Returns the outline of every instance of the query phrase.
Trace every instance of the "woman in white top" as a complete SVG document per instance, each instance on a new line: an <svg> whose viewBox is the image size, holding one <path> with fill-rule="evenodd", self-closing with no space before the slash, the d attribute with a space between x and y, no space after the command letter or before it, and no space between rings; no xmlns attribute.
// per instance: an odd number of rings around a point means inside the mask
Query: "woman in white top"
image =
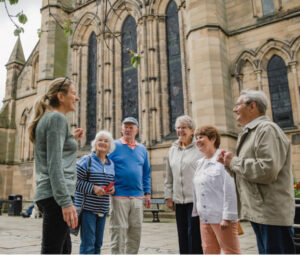
<svg viewBox="0 0 300 255"><path fill-rule="evenodd" d="M193 179L194 193L194 199L193 216L199 215L203 250L205 254L220 254L221 248L225 254L241 254L240 249L238 235L238 224L237 203L234 179L227 173L223 165L216 160L219 153L220 135L217 129L212 126L204 126L197 129L195 133L196 140L196 144L199 149L206 156L198 161L198 165Z"/></svg>

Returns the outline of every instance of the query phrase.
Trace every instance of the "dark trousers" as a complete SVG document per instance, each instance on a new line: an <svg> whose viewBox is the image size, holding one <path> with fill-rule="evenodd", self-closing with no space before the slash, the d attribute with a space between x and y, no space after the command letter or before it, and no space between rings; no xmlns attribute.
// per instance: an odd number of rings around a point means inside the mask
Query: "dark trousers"
<svg viewBox="0 0 300 255"><path fill-rule="evenodd" d="M260 254L295 254L295 247L293 237L294 232L292 227L284 226L277 226L260 224L251 222L252 227L256 235L257 242L258 248Z"/></svg>
<svg viewBox="0 0 300 255"><path fill-rule="evenodd" d="M44 199L37 202L38 207L43 214L43 226L42 239L42 243L41 254L71 254L71 241L69 228L63 219L62 209L56 202L53 197Z"/></svg>
<svg viewBox="0 0 300 255"><path fill-rule="evenodd" d="M200 228L199 217L192 217L193 202L186 204L176 204L175 207L176 219L178 235L179 242L179 246L180 254L203 254L202 246L201 241Z"/></svg>

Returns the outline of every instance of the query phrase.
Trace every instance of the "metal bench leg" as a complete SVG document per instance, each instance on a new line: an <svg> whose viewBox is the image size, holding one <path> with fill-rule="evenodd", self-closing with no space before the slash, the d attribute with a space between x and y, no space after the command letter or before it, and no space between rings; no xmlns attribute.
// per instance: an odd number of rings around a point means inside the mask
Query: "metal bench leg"
<svg viewBox="0 0 300 255"><path fill-rule="evenodd" d="M151 222L160 222L158 215L158 212L152 212L153 214L153 221Z"/></svg>

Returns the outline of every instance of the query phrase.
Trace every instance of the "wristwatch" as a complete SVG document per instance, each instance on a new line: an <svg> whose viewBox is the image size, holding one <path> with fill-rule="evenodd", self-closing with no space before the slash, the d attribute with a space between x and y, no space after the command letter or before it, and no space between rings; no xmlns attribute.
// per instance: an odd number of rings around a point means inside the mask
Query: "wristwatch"
<svg viewBox="0 0 300 255"><path fill-rule="evenodd" d="M144 195L150 195L152 193L146 192L145 191Z"/></svg>

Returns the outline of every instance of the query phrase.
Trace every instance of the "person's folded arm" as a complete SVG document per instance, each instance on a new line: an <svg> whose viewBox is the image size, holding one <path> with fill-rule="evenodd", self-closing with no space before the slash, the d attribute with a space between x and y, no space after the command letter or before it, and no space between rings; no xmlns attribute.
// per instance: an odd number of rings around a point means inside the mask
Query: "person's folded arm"
<svg viewBox="0 0 300 255"><path fill-rule="evenodd" d="M233 157L230 163L230 170L241 176L250 182L258 183L263 184L268 184L274 182L277 178L279 173L286 161L286 156L289 149L289 144L282 141L282 140L278 135L274 127L270 125L263 128L260 133L255 139L254 152L255 156L253 158L249 158L240 156L240 157L237 156Z"/></svg>

